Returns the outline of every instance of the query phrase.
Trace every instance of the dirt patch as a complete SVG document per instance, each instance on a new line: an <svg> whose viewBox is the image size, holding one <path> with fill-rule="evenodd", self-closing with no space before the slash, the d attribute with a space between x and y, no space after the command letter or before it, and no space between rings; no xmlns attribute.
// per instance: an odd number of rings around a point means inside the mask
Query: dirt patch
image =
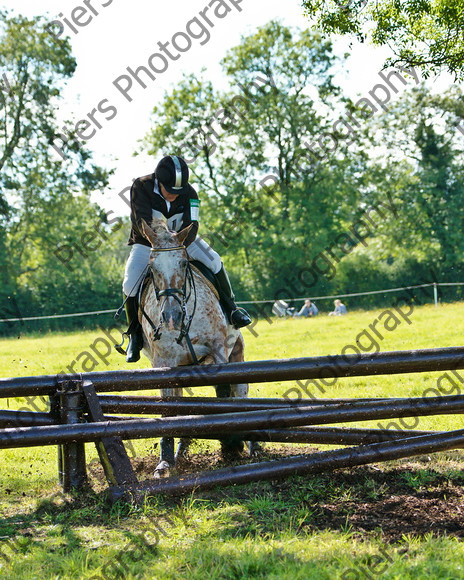
<svg viewBox="0 0 464 580"><path fill-rule="evenodd" d="M361 492L356 501L320 503L317 523L310 526L319 529L348 529L357 534L364 534L370 532L379 532L385 541L400 541L404 535L422 536L431 532L437 535L452 535L460 538L464 538L464 491L461 486L439 475L432 485L417 490L407 489L401 478L412 472L407 467L384 473L360 468L357 473L351 476L357 486L367 482L375 484L386 491L380 497L366 501ZM339 482L346 486L351 478L342 473L334 473L335 482Z"/></svg>
<svg viewBox="0 0 464 580"><path fill-rule="evenodd" d="M253 484L220 488L195 494L214 502L241 502L264 494L291 500L289 504L300 508L305 506L312 517L301 526L310 530L349 530L356 535L381 534L383 541L400 541L405 535L420 536L430 533L464 538L464 476L460 474L462 454L456 451L458 455L445 457L449 462L430 461L426 456L421 460L394 462L379 465L340 470L326 474L306 476L270 482L257 482ZM318 449L281 445L265 450L259 457L249 458L244 454L238 461L224 460L219 450L191 452L185 460L179 461L176 474L181 475L262 461L277 460L286 457L314 453ZM158 452L153 455L132 460L139 481L151 479L158 462ZM99 462L93 462L88 469L94 491L102 491L106 486L103 470Z"/></svg>

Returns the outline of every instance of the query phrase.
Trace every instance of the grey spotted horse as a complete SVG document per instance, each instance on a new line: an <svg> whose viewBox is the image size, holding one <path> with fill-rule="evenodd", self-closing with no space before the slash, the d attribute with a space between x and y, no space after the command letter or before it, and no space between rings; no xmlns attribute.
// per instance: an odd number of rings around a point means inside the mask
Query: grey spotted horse
<svg viewBox="0 0 464 580"><path fill-rule="evenodd" d="M140 301L141 305L139 316L143 331L144 339L143 351L154 368L183 366L201 362L205 365L244 361L244 342L241 332L229 324L224 314L213 286L203 275L190 264L183 242L188 234L189 227L177 233L169 230L163 221L154 219L150 227L143 221L143 233L152 245L149 268L151 281L147 284ZM190 439L182 439L174 454L174 439L170 437L161 438L159 463L155 471L155 477L163 477L172 472L178 458L186 452ZM244 448L244 443L238 435L221 438L222 451L228 458L238 456ZM221 397L248 397L248 384L216 385L216 396ZM161 391L161 397L182 396L182 388L168 388ZM259 445L249 441L248 450L250 454L258 453Z"/></svg>

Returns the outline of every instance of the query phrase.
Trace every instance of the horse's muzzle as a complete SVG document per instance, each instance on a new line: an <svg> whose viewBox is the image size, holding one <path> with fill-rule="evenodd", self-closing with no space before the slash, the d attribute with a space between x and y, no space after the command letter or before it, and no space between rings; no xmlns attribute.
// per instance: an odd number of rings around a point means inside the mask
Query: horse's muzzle
<svg viewBox="0 0 464 580"><path fill-rule="evenodd" d="M180 331L182 327L183 317L183 312L181 307L175 300L173 305L166 304L163 310L162 314L163 320L166 326L167 330L175 330Z"/></svg>

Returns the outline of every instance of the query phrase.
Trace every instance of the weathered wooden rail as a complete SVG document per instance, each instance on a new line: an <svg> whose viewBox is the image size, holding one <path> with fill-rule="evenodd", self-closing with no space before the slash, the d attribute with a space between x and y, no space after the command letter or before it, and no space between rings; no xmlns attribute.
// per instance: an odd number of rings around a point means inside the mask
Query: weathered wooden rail
<svg viewBox="0 0 464 580"><path fill-rule="evenodd" d="M198 387L229 384L322 379L436 371L451 371L463 382L457 370L464 369L464 347L247 362L209 366L98 372L72 376L54 375L0 379L0 398L38 396L50 397L50 412L0 411L0 448L58 445L60 481L66 491L86 484L85 452L84 443L92 441L96 443L110 488L109 496L113 500L146 493L184 493L193 489L285 476L289 474L308 473L464 446L462 430L449 433L406 430L340 428L320 426L360 421L464 413L464 395L413 398L325 399L303 399L300 390L292 389L299 397L291 399L223 399L188 397L165 399L151 396L97 395L101 393L138 391L177 387ZM352 445L356 447L274 462L266 462L175 479L139 485L121 440L167 436L205 438L216 438L237 432L246 440ZM120 417L121 414L160 416L156 418Z"/></svg>
<svg viewBox="0 0 464 580"><path fill-rule="evenodd" d="M243 382L253 383L377 375L464 369L464 347L449 347L444 348L374 353L326 356L258 361L189 367L94 372L77 375L51 375L0 379L0 398L39 395L47 396L55 392L58 382L74 378L92 382L98 392L107 392L148 390L177 387L196 387Z"/></svg>
<svg viewBox="0 0 464 580"><path fill-rule="evenodd" d="M464 446L464 429L445 433L408 438L387 442L316 453L304 456L287 458L277 461L257 463L216 470L195 475L183 475L179 477L153 481L128 487L110 487L108 494L113 502L121 499L128 500L137 500L148 494L162 493L172 495L177 495L199 490L203 490L218 486L248 483L259 480L271 480L290 476L320 473L325 471L414 456L457 448Z"/></svg>
<svg viewBox="0 0 464 580"><path fill-rule="evenodd" d="M116 436L125 439L135 439L157 437L197 437L203 434L218 435L275 427L283 428L297 426L316 425L409 417L464 413L464 395L444 397L433 397L421 399L400 399L393 401L386 400L375 402L354 401L347 403L313 406L280 408L276 409L212 415L186 416L151 419L118 421L108 421L27 427L7 428L0 431L0 449L53 445L67 443L97 441L104 437Z"/></svg>

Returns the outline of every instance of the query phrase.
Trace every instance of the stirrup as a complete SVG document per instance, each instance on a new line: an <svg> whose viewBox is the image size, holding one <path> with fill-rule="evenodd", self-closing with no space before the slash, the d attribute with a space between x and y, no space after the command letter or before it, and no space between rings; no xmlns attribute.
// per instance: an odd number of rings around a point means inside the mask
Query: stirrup
<svg viewBox="0 0 464 580"><path fill-rule="evenodd" d="M123 349L123 345L126 339L125 337L126 337L130 336L126 333L128 332L123 332L122 334L121 332L122 339L121 343L113 345L116 351L120 354L125 356L126 354L126 350Z"/></svg>

